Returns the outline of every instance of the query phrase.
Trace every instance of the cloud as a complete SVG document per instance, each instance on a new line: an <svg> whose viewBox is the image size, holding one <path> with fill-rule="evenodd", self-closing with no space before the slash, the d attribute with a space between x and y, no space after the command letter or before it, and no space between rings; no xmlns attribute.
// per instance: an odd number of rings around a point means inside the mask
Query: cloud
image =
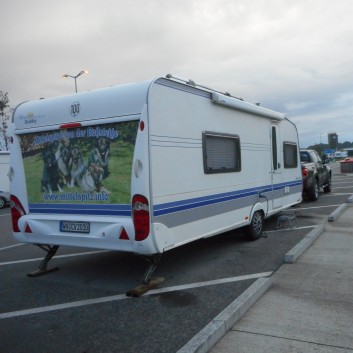
<svg viewBox="0 0 353 353"><path fill-rule="evenodd" d="M353 79L353 27L351 19L353 4L350 0L298 0L294 2L279 0L221 0L216 2L209 0L176 0L172 2L163 0L134 0L127 2L120 0L107 0L103 2L96 0L57 1L51 0L0 0L2 7L0 18L2 33L0 44L3 50L0 70L1 84L0 90L9 92L11 103L15 105L22 101L72 93L74 89L74 80L62 79L63 74L75 74L84 69L88 69L90 74L80 77L77 82L79 90L90 90L122 83L145 80L170 73L192 79L196 82L223 91L227 91L250 102L260 102L263 106L283 112L296 123L305 144L314 139L318 125L335 127L333 120L338 118L345 127L348 139L353 141L353 135L348 134L351 115L351 83Z"/></svg>

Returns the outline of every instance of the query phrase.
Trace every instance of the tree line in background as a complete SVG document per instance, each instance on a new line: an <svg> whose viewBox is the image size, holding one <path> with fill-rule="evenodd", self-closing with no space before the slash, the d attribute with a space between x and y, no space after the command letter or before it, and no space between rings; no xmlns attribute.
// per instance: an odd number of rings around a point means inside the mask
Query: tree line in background
<svg viewBox="0 0 353 353"><path fill-rule="evenodd" d="M12 112L12 110L9 103L8 93L0 90L0 144L0 150L7 151L9 150L9 138L7 133L8 125L10 121Z"/></svg>
<svg viewBox="0 0 353 353"><path fill-rule="evenodd" d="M328 145L330 144L325 144L321 143L319 144L315 144L307 147L307 149L309 149L316 150L320 155L324 154L324 150L328 149L332 149L332 146ZM346 141L342 143L337 143L337 145L335 149L338 151L343 151L347 148L353 148L353 142L350 142ZM348 151L348 155L351 156L353 156L353 151Z"/></svg>

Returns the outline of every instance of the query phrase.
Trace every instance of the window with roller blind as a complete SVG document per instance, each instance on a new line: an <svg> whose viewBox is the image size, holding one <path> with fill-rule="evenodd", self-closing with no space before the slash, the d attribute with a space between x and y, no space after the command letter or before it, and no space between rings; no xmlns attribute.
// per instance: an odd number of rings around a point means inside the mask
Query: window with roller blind
<svg viewBox="0 0 353 353"><path fill-rule="evenodd" d="M283 143L284 161L284 168L296 168L298 165L298 148L296 143L286 142Z"/></svg>
<svg viewBox="0 0 353 353"><path fill-rule="evenodd" d="M203 132L203 148L204 170L206 174L216 173L239 172L241 169L241 161L240 140L239 136L235 135L212 132Z"/></svg>

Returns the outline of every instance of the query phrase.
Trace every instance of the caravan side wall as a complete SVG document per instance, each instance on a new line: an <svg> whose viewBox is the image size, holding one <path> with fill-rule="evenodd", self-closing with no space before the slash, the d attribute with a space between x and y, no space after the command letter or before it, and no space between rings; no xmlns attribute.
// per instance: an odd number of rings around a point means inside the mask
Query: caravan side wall
<svg viewBox="0 0 353 353"><path fill-rule="evenodd" d="M270 215L301 201L301 175L298 154L298 137L294 125L283 119L279 121L216 105L211 100L211 94L206 91L164 80L159 80L152 87L149 100L150 156L150 179L153 209L153 234L160 252L196 239L213 235L249 224L252 214L256 208L262 209L265 215ZM215 134L221 144L208 153L214 153L216 160L226 158L227 151L221 149L227 147L229 139L239 143L239 168L235 171L228 169L207 173L205 169L205 137ZM296 145L296 167L284 168L283 161L283 141ZM271 135L271 126L277 127L278 170L273 171ZM222 136L226 144L222 145Z"/></svg>

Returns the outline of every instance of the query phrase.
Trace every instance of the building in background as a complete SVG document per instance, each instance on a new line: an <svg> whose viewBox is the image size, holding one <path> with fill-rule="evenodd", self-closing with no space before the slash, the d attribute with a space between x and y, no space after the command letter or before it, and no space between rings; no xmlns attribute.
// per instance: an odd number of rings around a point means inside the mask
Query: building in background
<svg viewBox="0 0 353 353"><path fill-rule="evenodd" d="M336 151L338 146L338 135L335 133L328 133L328 141L329 149L332 149Z"/></svg>

